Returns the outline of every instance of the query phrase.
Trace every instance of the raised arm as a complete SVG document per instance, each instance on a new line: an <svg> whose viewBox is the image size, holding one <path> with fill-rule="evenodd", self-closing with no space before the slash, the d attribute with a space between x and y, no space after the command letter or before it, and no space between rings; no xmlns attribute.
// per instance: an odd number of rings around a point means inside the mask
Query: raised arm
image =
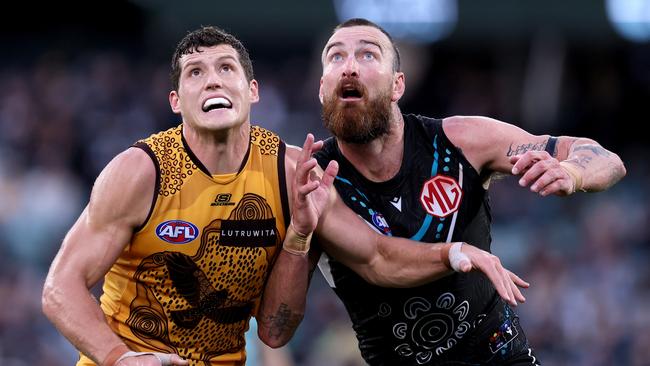
<svg viewBox="0 0 650 366"><path fill-rule="evenodd" d="M124 152L111 161L99 176L94 186L89 203L64 239L63 243L51 266L44 285L42 301L43 312L64 336L80 351L89 357L99 365L112 366L120 355L129 351L123 341L111 330L99 305L89 290L105 275L129 242L134 229L144 222L149 210L155 185L155 169L150 158L140 149L133 148ZM120 365L135 365L133 358L122 361ZM152 356L148 356L139 361L159 362ZM183 364L178 356L174 357L175 364Z"/></svg>
<svg viewBox="0 0 650 366"><path fill-rule="evenodd" d="M445 119L442 126L452 143L460 148L468 160L478 171L497 172L522 176L518 184L524 187L530 186L531 190L544 196L554 194L563 196L579 191L601 191L610 187L620 180L626 173L624 165L618 155L604 148L593 139L564 136L555 138L548 135L533 135L516 126L486 117L467 117L457 116Z"/></svg>
<svg viewBox="0 0 650 366"><path fill-rule="evenodd" d="M315 143L313 135L309 134L306 139L302 150L292 147L287 148L286 160L287 188L291 198L291 223L283 244L283 249L279 253L267 283L258 315L258 336L263 342L271 347L280 347L289 341L303 317L307 291L312 273L320 256L320 251L310 249L310 242L312 234L323 211L327 209L333 197L332 183L338 171L337 162L331 162L324 172L315 171L318 162L310 155L322 147L322 141Z"/></svg>

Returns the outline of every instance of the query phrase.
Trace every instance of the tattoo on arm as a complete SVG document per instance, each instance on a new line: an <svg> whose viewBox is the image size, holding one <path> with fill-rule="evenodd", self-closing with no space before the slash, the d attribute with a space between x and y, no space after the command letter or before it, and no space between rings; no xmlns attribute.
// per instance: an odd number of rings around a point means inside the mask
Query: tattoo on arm
<svg viewBox="0 0 650 366"><path fill-rule="evenodd" d="M566 162L572 163L574 165L583 169L586 169L588 164L590 163L593 158L589 156L579 156L574 158L566 160Z"/></svg>
<svg viewBox="0 0 650 366"><path fill-rule="evenodd" d="M545 150L548 141L543 141L545 142L535 143L522 144L515 146L512 142L510 145L507 153L506 154L507 157L523 154L528 151L541 151Z"/></svg>
<svg viewBox="0 0 650 366"><path fill-rule="evenodd" d="M611 153L602 147L597 145L589 144L585 145L580 145L576 146L573 150L573 152L584 150L588 150L592 152L594 155L607 157L611 155Z"/></svg>
<svg viewBox="0 0 650 366"><path fill-rule="evenodd" d="M269 329L269 336L273 338L281 338L284 333L288 331L291 332L297 327L302 319L302 315L293 313L287 304L281 303L275 315L270 315L265 319Z"/></svg>

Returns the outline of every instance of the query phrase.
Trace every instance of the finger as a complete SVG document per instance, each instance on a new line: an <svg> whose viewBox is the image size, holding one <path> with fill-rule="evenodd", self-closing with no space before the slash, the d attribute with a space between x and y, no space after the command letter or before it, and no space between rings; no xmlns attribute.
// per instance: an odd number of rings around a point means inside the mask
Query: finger
<svg viewBox="0 0 650 366"><path fill-rule="evenodd" d="M509 274L510 279L514 282L513 283L519 287L526 288L530 287L530 284L524 280L514 273L508 270L507 270Z"/></svg>
<svg viewBox="0 0 650 366"><path fill-rule="evenodd" d="M301 201L305 199L307 195L315 190L320 186L320 182L318 180L314 180L307 183L298 187L299 196L301 199Z"/></svg>
<svg viewBox="0 0 650 366"><path fill-rule="evenodd" d="M301 167L302 170L306 172L309 172L318 165L317 161L315 158L311 158L303 163Z"/></svg>
<svg viewBox="0 0 650 366"><path fill-rule="evenodd" d="M551 157L547 152L543 151L529 151L524 154L519 156L518 161L514 165L512 169L512 174L516 175L520 174L528 169L537 162L541 160L545 160Z"/></svg>
<svg viewBox="0 0 650 366"><path fill-rule="evenodd" d="M311 152L312 154L316 152L321 150L324 145L324 142L321 140L314 142L312 146L311 147Z"/></svg>
<svg viewBox="0 0 650 366"><path fill-rule="evenodd" d="M517 303L515 293L513 292L513 288L512 281L511 281L506 269L502 267L502 266L499 261L495 261L495 265L497 268L503 279L504 284L510 300L509 303L513 306L517 306Z"/></svg>
<svg viewBox="0 0 650 366"><path fill-rule="evenodd" d="M511 301L509 297L504 283L503 282L503 278L498 272L492 263L489 263L486 268L481 265L478 266L479 270L481 270L488 278L491 281L499 295L506 301L509 302Z"/></svg>
<svg viewBox="0 0 650 366"><path fill-rule="evenodd" d="M331 187L338 173L339 166L337 162L333 160L331 161L330 161L326 169L325 170L321 181L324 186L328 188Z"/></svg>
<svg viewBox="0 0 650 366"><path fill-rule="evenodd" d="M315 158L309 158L301 162L297 163L296 167L295 180L298 185L306 184L309 180L309 174L312 169L318 164Z"/></svg>
<svg viewBox="0 0 650 366"><path fill-rule="evenodd" d="M565 196L572 193L573 187L573 181L566 179L557 179L557 180L548 185L539 191L539 195L546 196L552 194L556 194L561 196Z"/></svg>
<svg viewBox="0 0 650 366"><path fill-rule="evenodd" d="M542 190L550 184L556 181L559 177L557 171L551 170L547 170L538 177L535 181L531 182L530 189L534 192L538 192Z"/></svg>
<svg viewBox="0 0 650 366"><path fill-rule="evenodd" d="M305 140L300 156L299 155L298 163L301 163L307 160L311 157L311 151L314 141L314 136L310 133L308 133Z"/></svg>
<svg viewBox="0 0 650 366"><path fill-rule="evenodd" d="M524 303L526 300L521 291L514 282L510 281L511 290L512 290L514 297L514 299L520 303Z"/></svg>
<svg viewBox="0 0 650 366"><path fill-rule="evenodd" d="M513 165L517 163L518 160L519 162L520 156L521 155L513 155L515 156L511 156L509 159L510 164L514 164Z"/></svg>
<svg viewBox="0 0 650 366"><path fill-rule="evenodd" d="M523 187L530 185L538 179L550 169L549 163L546 161L538 161L528 168L528 169L522 176L519 181L519 185Z"/></svg>

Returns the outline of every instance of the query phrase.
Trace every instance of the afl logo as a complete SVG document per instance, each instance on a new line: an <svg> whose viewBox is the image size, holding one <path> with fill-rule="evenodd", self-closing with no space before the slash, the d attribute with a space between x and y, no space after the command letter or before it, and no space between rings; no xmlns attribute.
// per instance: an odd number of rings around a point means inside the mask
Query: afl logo
<svg viewBox="0 0 650 366"><path fill-rule="evenodd" d="M461 200L463 192L457 182L453 178L441 175L437 175L424 183L421 194L420 201L424 209L430 214L439 217L444 217L458 210Z"/></svg>
<svg viewBox="0 0 650 366"><path fill-rule="evenodd" d="M181 220L168 220L158 225L156 229L156 235L161 239L172 244L184 244L192 241L198 236L199 230L195 225L189 222Z"/></svg>
<svg viewBox="0 0 650 366"><path fill-rule="evenodd" d="M376 227L385 235L393 236L392 235L391 230L387 222L381 213L376 212L372 214L372 221L375 226Z"/></svg>

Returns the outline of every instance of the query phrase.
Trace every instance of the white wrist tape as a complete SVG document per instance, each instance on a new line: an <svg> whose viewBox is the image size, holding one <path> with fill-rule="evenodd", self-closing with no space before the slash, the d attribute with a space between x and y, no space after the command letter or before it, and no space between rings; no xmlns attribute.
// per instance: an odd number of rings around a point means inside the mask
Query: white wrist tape
<svg viewBox="0 0 650 366"><path fill-rule="evenodd" d="M156 357L160 362L162 366L172 366L171 354L162 353L156 352L139 352L129 351L124 354L118 358L115 364L118 364L122 360L129 357L136 357L146 355L152 355Z"/></svg>
<svg viewBox="0 0 650 366"><path fill-rule="evenodd" d="M449 261L451 266L454 271L459 272L460 270L460 264L464 259L471 263L470 259L466 254L461 251L462 246L463 242L456 242L452 244L452 245L449 251Z"/></svg>

